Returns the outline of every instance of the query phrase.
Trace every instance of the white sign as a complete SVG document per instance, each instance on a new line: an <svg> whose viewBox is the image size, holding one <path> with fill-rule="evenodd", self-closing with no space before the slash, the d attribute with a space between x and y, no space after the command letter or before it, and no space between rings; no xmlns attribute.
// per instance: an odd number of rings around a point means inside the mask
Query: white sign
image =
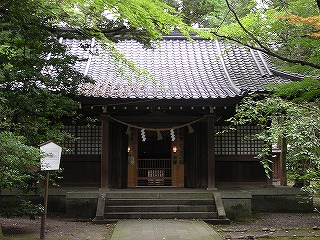
<svg viewBox="0 0 320 240"><path fill-rule="evenodd" d="M46 155L40 161L41 165L41 169L42 171L51 170L59 170L61 156L62 148L56 144L52 142L47 142L41 145L40 146L40 150Z"/></svg>

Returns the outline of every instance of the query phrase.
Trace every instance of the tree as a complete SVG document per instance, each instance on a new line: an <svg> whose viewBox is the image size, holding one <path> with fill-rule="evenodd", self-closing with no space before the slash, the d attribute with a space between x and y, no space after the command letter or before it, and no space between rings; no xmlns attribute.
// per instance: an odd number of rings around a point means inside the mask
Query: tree
<svg viewBox="0 0 320 240"><path fill-rule="evenodd" d="M0 143L1 141L0 150L0 192L5 189L8 190L17 189L22 191L18 193L27 194L33 192L37 192L39 177L36 173L38 169L38 165L40 154L40 149L24 144L24 140L23 137L17 136L10 132L6 131L0 133ZM16 215L38 215L43 208L39 205L34 205L30 202L22 199L10 200L5 202L0 197L0 213L5 216Z"/></svg>
<svg viewBox="0 0 320 240"><path fill-rule="evenodd" d="M183 0L181 1L169 0L164 1L169 5L173 7L178 11L181 12L185 22L189 25L204 28L210 28L215 26L222 21L223 13L223 4L224 0Z"/></svg>
<svg viewBox="0 0 320 240"><path fill-rule="evenodd" d="M290 82L286 84L278 85L274 84L269 86L270 88L274 90L274 94L277 96L282 98L296 103L305 102L318 102L320 98L320 81L310 77L305 77L302 81Z"/></svg>
<svg viewBox="0 0 320 240"><path fill-rule="evenodd" d="M316 76L320 76L320 57L319 53L320 43L318 36L319 28L319 9L316 1L302 0L272 1L252 1L245 7L239 8L235 2L230 0L225 0L226 5L225 12L226 16L219 27L211 30L202 36L222 39L235 42L264 52L273 58L276 64L285 70Z"/></svg>
<svg viewBox="0 0 320 240"><path fill-rule="evenodd" d="M316 182L319 186L320 176L320 117L319 102L312 102L298 101L302 97L295 95L285 94L290 99L296 99L296 102L289 101L275 96L266 96L264 99L251 97L245 98L236 110L236 114L228 121L233 125L245 125L254 123L262 127L262 131L253 137L262 140L266 143L264 148L257 157L259 158L267 173L270 172L271 146L281 140L285 139L285 148L288 147L287 158L285 164L288 171L288 175L291 180L298 180L302 182L304 187L308 186L310 182ZM284 94L284 90L282 89L275 92L275 94L280 96ZM295 92L293 87L288 92Z"/></svg>
<svg viewBox="0 0 320 240"><path fill-rule="evenodd" d="M124 65L131 70L139 70L115 50L113 43L123 39L134 39L148 46L151 40L161 38L163 34L178 29L188 36L188 26L180 19L180 14L172 8L160 1L136 0L121 1L115 0L103 1L69 0L65 1L53 0L3 0L0 4L0 130L1 137L0 156L1 179L0 190L12 187L25 189L27 185L34 190L36 178L33 171L23 170L28 163L31 167L39 161L40 153L35 150L40 143L48 140L52 140L58 143L71 136L61 131L63 126L62 119L66 117L71 118L76 116L78 105L75 99L79 85L91 81L90 78L79 73L73 67L76 61L82 61L68 52L61 38L74 38L82 40L94 38L101 42L105 49L118 61L119 65ZM83 48L89 47L84 43Z"/></svg>

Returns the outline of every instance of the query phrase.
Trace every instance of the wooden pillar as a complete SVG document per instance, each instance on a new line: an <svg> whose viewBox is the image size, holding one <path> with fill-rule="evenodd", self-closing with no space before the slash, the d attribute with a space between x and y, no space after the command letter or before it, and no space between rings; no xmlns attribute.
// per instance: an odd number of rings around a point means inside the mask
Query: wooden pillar
<svg viewBox="0 0 320 240"><path fill-rule="evenodd" d="M106 116L102 116L102 136L101 156L101 188L109 188L110 184L110 178L109 180L110 175L109 152L109 120Z"/></svg>
<svg viewBox="0 0 320 240"><path fill-rule="evenodd" d="M284 137L282 137L281 142L281 146L280 163L280 185L283 186L287 186L287 174L286 167L287 149L287 139Z"/></svg>
<svg viewBox="0 0 320 240"><path fill-rule="evenodd" d="M208 161L208 190L214 190L216 189L215 180L215 160L214 133L214 117L213 115L209 115L207 118L207 135L208 133L207 141L208 151L207 149Z"/></svg>

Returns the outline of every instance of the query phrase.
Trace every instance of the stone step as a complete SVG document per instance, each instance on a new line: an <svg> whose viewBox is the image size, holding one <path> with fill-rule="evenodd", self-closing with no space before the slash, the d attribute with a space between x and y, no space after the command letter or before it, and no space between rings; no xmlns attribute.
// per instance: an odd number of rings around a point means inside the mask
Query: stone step
<svg viewBox="0 0 320 240"><path fill-rule="evenodd" d="M184 199L182 200L189 199L213 199L213 193L209 192L157 192L133 192L129 191L127 192L107 192L106 194L106 198L109 199Z"/></svg>
<svg viewBox="0 0 320 240"><path fill-rule="evenodd" d="M122 198L115 198L120 196L108 195L105 204L104 219L140 219L144 218L149 219L159 219L163 218L174 219L176 218L181 219L216 219L218 216L215 204L211 194L204 193L200 196L196 194L177 193L173 194L164 194L152 193L144 194L140 193L128 195L125 193L121 193L121 197ZM166 195L169 198L165 198Z"/></svg>
<svg viewBox="0 0 320 240"><path fill-rule="evenodd" d="M213 193L203 192L129 192L106 192L104 196L99 199L96 217L94 221L98 223L113 222L123 219L202 219L202 220L214 223L228 223L229 220L226 218L223 206L221 202L220 196Z"/></svg>
<svg viewBox="0 0 320 240"><path fill-rule="evenodd" d="M105 213L116 212L215 212L216 210L215 206L213 205L127 205L123 206L119 205L114 205L108 206L108 204L105 208Z"/></svg>
<svg viewBox="0 0 320 240"><path fill-rule="evenodd" d="M133 198L131 199L106 199L106 206L111 206L138 205L213 205L215 200L211 199L137 199Z"/></svg>
<svg viewBox="0 0 320 240"><path fill-rule="evenodd" d="M181 219L217 219L218 217L217 213L215 212L129 212L131 213L125 212L118 212L116 213L106 213L104 219L176 219L174 218Z"/></svg>

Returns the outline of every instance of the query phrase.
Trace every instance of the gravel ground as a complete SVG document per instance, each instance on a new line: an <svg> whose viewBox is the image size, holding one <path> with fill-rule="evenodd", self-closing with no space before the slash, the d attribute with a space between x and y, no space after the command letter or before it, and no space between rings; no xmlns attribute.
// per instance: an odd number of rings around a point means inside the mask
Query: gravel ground
<svg viewBox="0 0 320 240"><path fill-rule="evenodd" d="M65 240L79 240L83 239L88 240L99 240L108 239L110 234L109 230L113 228L113 224L102 224L96 225L91 222L75 221L61 217L53 216L48 216L47 221L46 227L45 234L46 239ZM41 219L39 218L32 220L28 218L18 217L20 218L0 218L0 224L4 237L0 239L22 239L26 238L31 239L39 239L40 233L41 223Z"/></svg>
<svg viewBox="0 0 320 240"><path fill-rule="evenodd" d="M217 231L227 239L254 239L259 237L263 237L265 238L273 236L274 237L286 236L299 237L311 236L320 237L320 215L317 213L261 213L257 214L254 214L252 218L243 221L233 222L229 225L221 226L213 226Z"/></svg>

